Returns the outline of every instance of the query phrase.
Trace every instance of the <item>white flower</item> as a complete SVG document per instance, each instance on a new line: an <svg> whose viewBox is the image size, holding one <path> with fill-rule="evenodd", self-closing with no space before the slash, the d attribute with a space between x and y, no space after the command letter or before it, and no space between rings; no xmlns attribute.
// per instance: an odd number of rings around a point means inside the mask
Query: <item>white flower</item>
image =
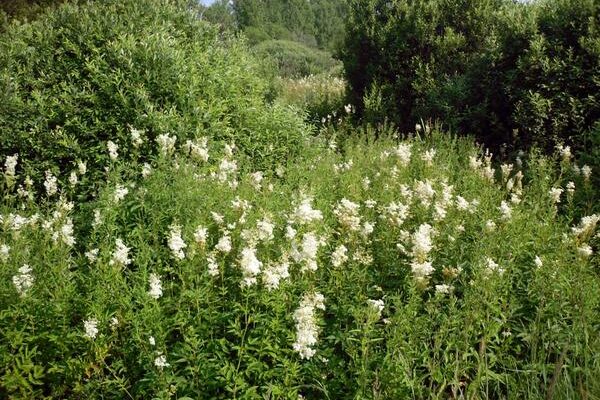
<svg viewBox="0 0 600 400"><path fill-rule="evenodd" d="M338 267L345 263L348 259L347 252L348 251L346 247L342 244L335 249L336 250L332 253L331 260L332 260L332 264L334 267Z"/></svg>
<svg viewBox="0 0 600 400"><path fill-rule="evenodd" d="M21 297L25 296L28 290L32 287L34 282L34 278L32 274L31 275L32 269L28 264L24 264L23 266L19 268L17 275L13 276L12 280L15 287L17 291Z"/></svg>
<svg viewBox="0 0 600 400"><path fill-rule="evenodd" d="M208 161L209 157L208 147L207 142L207 138L203 137L196 140L196 142L192 142L191 140L187 140L183 147L192 157L192 158L206 162Z"/></svg>
<svg viewBox="0 0 600 400"><path fill-rule="evenodd" d="M118 202L124 199L125 197L129 192L128 188L120 184L117 184L116 189L115 187L114 202Z"/></svg>
<svg viewBox="0 0 600 400"><path fill-rule="evenodd" d="M6 245L7 244L3 244L1 245L0 246L0 260L5 261L8 259L10 250L10 246Z"/></svg>
<svg viewBox="0 0 600 400"><path fill-rule="evenodd" d="M87 171L87 167L86 163L80 160L79 160L77 164L78 170L80 175L85 175Z"/></svg>
<svg viewBox="0 0 600 400"><path fill-rule="evenodd" d="M19 158L18 154L15 154L11 156L7 156L5 162L5 174L9 176L14 177L16 172L16 167L18 162L18 158Z"/></svg>
<svg viewBox="0 0 600 400"><path fill-rule="evenodd" d="M139 130L132 127L130 127L130 133L132 141L133 147L138 148L143 142L142 134L145 132L143 130Z"/></svg>
<svg viewBox="0 0 600 400"><path fill-rule="evenodd" d="M421 160L425 161L429 167L430 166L433 164L433 160L436 154L436 150L432 148L432 149L427 150L424 154L421 155Z"/></svg>
<svg viewBox="0 0 600 400"><path fill-rule="evenodd" d="M126 246L120 238L117 238L115 242L116 248L112 255L112 258L109 265L117 265L126 266L131 263L131 259L129 259L129 254L130 248Z"/></svg>
<svg viewBox="0 0 600 400"><path fill-rule="evenodd" d="M355 232L360 230L360 226L361 220L360 221L359 211L360 205L344 198L337 204L337 205L333 212L337 216L340 223L343 227L351 231Z"/></svg>
<svg viewBox="0 0 600 400"><path fill-rule="evenodd" d="M208 268L208 272L209 276L215 277L215 276L219 275L219 271L218 266L214 257L215 256L209 255L207 258Z"/></svg>
<svg viewBox="0 0 600 400"><path fill-rule="evenodd" d="M380 299L375 300L373 299L368 299L367 302L368 303L370 307L374 308L380 317L381 315L381 314L385 306L384 303L384 301Z"/></svg>
<svg viewBox="0 0 600 400"><path fill-rule="evenodd" d="M110 321L110 326L112 329L116 329L119 325L119 321L117 317L112 317Z"/></svg>
<svg viewBox="0 0 600 400"><path fill-rule="evenodd" d="M84 328L85 332L84 336L90 339L95 339L97 336L98 332L99 332L97 327L98 323L97 319L93 318L89 319L84 321Z"/></svg>
<svg viewBox="0 0 600 400"><path fill-rule="evenodd" d="M258 240L265 241L271 241L274 237L273 233L274 227L271 221L267 218L257 222L257 236Z"/></svg>
<svg viewBox="0 0 600 400"><path fill-rule="evenodd" d="M485 226L485 230L489 233L490 233L496 230L496 224L495 222L491 220L487 220Z"/></svg>
<svg viewBox="0 0 600 400"><path fill-rule="evenodd" d="M549 190L549 194L551 197L554 203L560 203L560 197L563 191L563 189L561 188L556 188L554 187Z"/></svg>
<svg viewBox="0 0 600 400"><path fill-rule="evenodd" d="M499 266L492 258L487 257L486 260L486 271L489 272L493 272L495 271L499 273L499 274L503 274L504 272L504 268Z"/></svg>
<svg viewBox="0 0 600 400"><path fill-rule="evenodd" d="M109 140L107 143L107 147L109 154L109 158L113 161L115 161L118 157L118 145L114 143L115 142Z"/></svg>
<svg viewBox="0 0 600 400"><path fill-rule="evenodd" d="M280 262L272 265L268 267L263 271L262 280L265 286L269 291L277 288L279 285L281 279L285 279L289 277L289 263L286 257L283 257L283 260Z"/></svg>
<svg viewBox="0 0 600 400"><path fill-rule="evenodd" d="M228 234L224 234L219 240L216 246L215 245L215 249L225 254L230 252L232 248L231 239L229 235Z"/></svg>
<svg viewBox="0 0 600 400"><path fill-rule="evenodd" d="M320 242L316 235L312 232L304 234L302 239L301 248L299 252L295 253L295 258L297 262L301 262L304 264L302 270L303 272L307 270L315 271L317 268L317 255L318 249Z"/></svg>
<svg viewBox="0 0 600 400"><path fill-rule="evenodd" d="M60 229L57 236L59 236L54 240L56 241L59 237L63 243L69 246L73 246L75 243L75 239L73 233L74 232L73 225L71 218L67 218L66 222L65 223Z"/></svg>
<svg viewBox="0 0 600 400"><path fill-rule="evenodd" d="M321 211L312 208L312 199L309 197L305 197L296 208L293 213L292 217L294 221L300 224L306 224L315 221L322 220L323 217Z"/></svg>
<svg viewBox="0 0 600 400"><path fill-rule="evenodd" d="M150 336L148 340L150 345L153 346L157 345L156 344L155 338L152 336Z"/></svg>
<svg viewBox="0 0 600 400"><path fill-rule="evenodd" d="M572 155L571 151L570 146L567 146L557 145L556 148L561 157L562 157L563 161L568 161L571 159Z"/></svg>
<svg viewBox="0 0 600 400"><path fill-rule="evenodd" d="M571 196L574 194L575 190L575 184L573 181L569 181L566 186L566 190L568 195Z"/></svg>
<svg viewBox="0 0 600 400"><path fill-rule="evenodd" d="M430 181L426 180L424 181L417 181L415 184L414 192L425 207L427 207L431 204L431 200L435 194L435 190L434 190Z"/></svg>
<svg viewBox="0 0 600 400"><path fill-rule="evenodd" d="M58 188L57 183L57 179L52 173L49 169L45 173L46 178L44 182L44 188L45 186L47 196L49 197L57 193Z"/></svg>
<svg viewBox="0 0 600 400"><path fill-rule="evenodd" d="M155 299L159 299L162 295L163 293L162 288L162 284L160 278L157 274L153 273L151 273L149 279L149 284L150 288L148 293L151 298Z"/></svg>
<svg viewBox="0 0 600 400"><path fill-rule="evenodd" d="M373 224L369 222L364 222L362 227L361 234L365 237L369 236L374 230L374 224Z"/></svg>
<svg viewBox="0 0 600 400"><path fill-rule="evenodd" d="M98 252L101 250L96 249L92 249L90 250L85 252L85 255L90 263L95 263L98 258Z"/></svg>
<svg viewBox="0 0 600 400"><path fill-rule="evenodd" d="M157 144L158 142L160 152L164 155L167 155L173 152L177 138L175 135L171 136L167 134L160 134L156 139Z"/></svg>
<svg viewBox="0 0 600 400"><path fill-rule="evenodd" d="M286 227L286 235L285 233L286 238L290 240L294 238L295 237L297 232L292 226L288 225Z"/></svg>
<svg viewBox="0 0 600 400"><path fill-rule="evenodd" d="M576 227L572 227L572 231L574 235L580 238L584 238L588 236L591 236L595 229L599 221L600 223L600 214L593 214L593 215L582 217L580 224Z"/></svg>
<svg viewBox="0 0 600 400"><path fill-rule="evenodd" d="M446 284L437 284L439 285L435 285L435 289L436 293L444 294L448 294L452 292L453 290L453 286Z"/></svg>
<svg viewBox="0 0 600 400"><path fill-rule="evenodd" d="M412 238L413 246L412 253L412 257L417 260L422 261L426 259L433 246L431 237L434 232L433 228L428 224L423 224L413 233Z"/></svg>
<svg viewBox="0 0 600 400"><path fill-rule="evenodd" d="M413 261L411 264L411 269L414 276L418 280L424 280L430 276L434 271L433 265L429 261L421 262Z"/></svg>
<svg viewBox="0 0 600 400"><path fill-rule="evenodd" d="M252 173L248 176L250 177L250 182L253 187L257 191L261 189L261 183L264 177L263 178L263 173L260 171Z"/></svg>
<svg viewBox="0 0 600 400"><path fill-rule="evenodd" d="M256 256L256 249L250 247L246 247L241 251L240 266L241 267L244 279L241 286L249 286L256 283L256 278L260 271L263 263L259 261Z"/></svg>
<svg viewBox="0 0 600 400"><path fill-rule="evenodd" d="M198 244L202 246L205 245L207 239L208 233L208 229L202 226L198 226L195 231L194 234L194 239Z"/></svg>
<svg viewBox="0 0 600 400"><path fill-rule="evenodd" d="M316 308L324 310L325 308L323 301L324 299L322 295L317 292L312 294L305 294L298 309L294 313L293 317L296 323L296 340L292 347L298 353L302 359L311 359L317 351L312 347L317 344L318 338L318 327L316 323L315 310Z"/></svg>
<svg viewBox="0 0 600 400"><path fill-rule="evenodd" d="M577 250L580 255L587 258L588 257L590 257L593 253L593 251L590 245L586 244L582 244Z"/></svg>
<svg viewBox="0 0 600 400"><path fill-rule="evenodd" d="M171 251L174 258L181 260L185 258L185 254L183 250L187 247L186 243L183 240L181 236L181 227L177 225L171 225L170 230L168 242L168 246Z"/></svg>
<svg viewBox="0 0 600 400"><path fill-rule="evenodd" d="M143 178L146 178L151 175L152 171L152 168L150 164L148 163L144 163L142 167L142 169L141 174Z"/></svg>
<svg viewBox="0 0 600 400"><path fill-rule="evenodd" d="M399 158L401 166L406 166L410 163L411 155L411 149L412 145L409 143L400 143L394 150L394 154Z"/></svg>
<svg viewBox="0 0 600 400"><path fill-rule="evenodd" d="M535 265L539 268L543 266L543 262L541 258L540 257L536 255L534 261Z"/></svg>
<svg viewBox="0 0 600 400"><path fill-rule="evenodd" d="M156 357L154 361L154 365L160 369L162 369L165 367L169 367L170 365L167 361L165 355L160 355Z"/></svg>
<svg viewBox="0 0 600 400"><path fill-rule="evenodd" d="M74 171L73 170L70 174L69 178L69 182L71 186L75 186L78 182L78 177L76 172Z"/></svg>
<svg viewBox="0 0 600 400"><path fill-rule="evenodd" d="M500 207L498 207L502 215L502 217L505 221L510 219L512 215L512 210L506 201L502 201Z"/></svg>
<svg viewBox="0 0 600 400"><path fill-rule="evenodd" d="M584 165L581 169L582 174L585 180L588 181L590 180L592 172L592 168L587 165Z"/></svg>

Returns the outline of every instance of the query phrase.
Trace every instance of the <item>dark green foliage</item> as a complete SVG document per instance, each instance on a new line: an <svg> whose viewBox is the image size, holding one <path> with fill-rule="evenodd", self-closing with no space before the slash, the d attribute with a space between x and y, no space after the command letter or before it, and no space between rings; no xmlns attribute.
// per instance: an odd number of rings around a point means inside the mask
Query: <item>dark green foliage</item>
<svg viewBox="0 0 600 400"><path fill-rule="evenodd" d="M187 8L156 0L134 1L114 1L76 5L66 5L41 17L32 24L14 25L0 37L0 151L3 156L19 153L21 167L33 178L43 177L45 170L52 169L57 174L72 171L77 160L87 161L92 182L99 181L108 163L107 140L118 143L120 157L142 161L155 152L155 138L161 134L176 134L178 146L197 136L205 136L214 141L236 141L243 152L252 157L254 165L264 168L298 150L304 130L300 118L283 109L266 106L264 99L269 88L243 42L219 33L217 27L199 20ZM130 127L146 131L146 139L141 148L133 151Z"/></svg>
<svg viewBox="0 0 600 400"><path fill-rule="evenodd" d="M252 48L259 59L272 59L275 65L278 75L284 77L299 77L316 74L328 71L337 65L337 61L333 59L329 53L305 46L297 42L282 40L269 40L258 44Z"/></svg>
<svg viewBox="0 0 600 400"><path fill-rule="evenodd" d="M250 39L251 43L257 43L268 38L273 39L292 40L311 46L332 51L340 44L343 36L344 19L347 11L345 0L315 0L310 2L303 0L235 0L232 5L239 27Z"/></svg>
<svg viewBox="0 0 600 400"><path fill-rule="evenodd" d="M353 0L351 4L351 13L343 58L354 101L366 118L377 120L386 118L395 122L405 131L411 130L420 119L438 119L454 130L474 134L492 146L506 142L519 146L539 145L549 150L558 141L569 141L581 148L582 138L600 116L600 66L599 3L593 0L544 0L527 5L503 0L479 0L459 1L423 0L390 2L382 0Z"/></svg>

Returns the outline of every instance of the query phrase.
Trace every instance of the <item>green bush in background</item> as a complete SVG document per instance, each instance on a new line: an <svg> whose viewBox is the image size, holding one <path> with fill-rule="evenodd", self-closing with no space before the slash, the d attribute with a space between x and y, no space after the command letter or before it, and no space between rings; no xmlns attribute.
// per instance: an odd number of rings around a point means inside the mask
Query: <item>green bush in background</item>
<svg viewBox="0 0 600 400"><path fill-rule="evenodd" d="M133 1L110 1L64 5L41 16L31 24L11 25L0 39L0 155L19 154L20 167L33 178L43 177L46 169L58 176L75 168L79 160L87 162L90 184L99 180L109 160L107 145L109 140L117 144L119 156L142 162L156 151L155 140L158 135L176 133L179 145L196 136L206 136L215 141L229 142L234 139L242 152L251 157L256 167L264 167L299 151L305 129L300 117L281 107L266 105L265 98L269 89L268 82L260 76L261 70L242 42L219 32L217 27L198 20L185 4L155 0ZM143 143L137 147L131 134L132 128L142 131Z"/></svg>
<svg viewBox="0 0 600 400"><path fill-rule="evenodd" d="M313 48L306 46L301 43L287 40L268 40L260 43L252 48L258 59L265 59L272 60L277 74L282 77L291 77L295 78L327 72L339 65L339 61L333 59L329 53Z"/></svg>
<svg viewBox="0 0 600 400"><path fill-rule="evenodd" d="M592 0L542 0L526 4L505 0L465 0L461 1L423 0L390 2L382 0L355 0L350 2L351 8L343 59L354 101L363 115L372 120L388 119L398 124L403 131L410 131L422 119L438 119L455 131L473 134L490 145L511 144L517 147L535 145L550 151L558 142L569 142L576 148L585 149L585 138L598 132L590 129L600 116L600 37L599 2Z"/></svg>

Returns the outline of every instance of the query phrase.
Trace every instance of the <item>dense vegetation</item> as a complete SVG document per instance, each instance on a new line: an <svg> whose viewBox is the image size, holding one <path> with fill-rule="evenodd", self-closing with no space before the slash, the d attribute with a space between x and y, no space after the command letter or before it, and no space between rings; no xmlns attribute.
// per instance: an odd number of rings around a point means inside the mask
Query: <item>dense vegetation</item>
<svg viewBox="0 0 600 400"><path fill-rule="evenodd" d="M599 143L600 94L600 3L595 0L541 0L527 3L501 0L476 0L462 1L424 0L391 2L386 0L355 0L350 2L351 10L343 58L353 99L361 113L371 120L392 120L406 132L421 120L438 119L453 131L475 135L489 145L510 144L517 148L534 144L550 150L558 143L566 141L580 149L597 147Z"/></svg>
<svg viewBox="0 0 600 400"><path fill-rule="evenodd" d="M198 20L185 9L180 10L163 2L146 3L103 1L102 5L68 4L29 24L11 26L0 40L0 105L0 153L6 154L18 153L23 161L18 164L26 176L41 177L48 171L66 182L66 178L81 162L89 164L87 178L82 188L87 189L99 180L109 156L106 141L113 142L122 158L145 162L155 151L154 141L161 135L177 132L180 144L201 135L224 141L235 139L240 149L259 165L284 158L295 149L305 129L299 117L280 107L266 105L264 101L270 90L269 82L259 77L261 69L240 40L220 34L214 26ZM132 139L131 130L139 131L143 138Z"/></svg>
<svg viewBox="0 0 600 400"><path fill-rule="evenodd" d="M344 82L326 55L297 40L309 32L320 47L315 20L285 21L283 4L306 11L326 2L237 1L233 6L248 8L258 27L268 40L250 41L231 32L240 30L232 8L224 1L206 9L185 0L107 0L70 3L38 13L30 23L6 23L0 44L0 399L127 399L594 399L600 397L600 242L596 166L600 148L590 148L577 160L572 152L598 139L593 130L598 62L589 56L597 45L592 1L551 0L534 6L499 1L352 1L355 43L347 36L344 57L357 108L345 102ZM480 137L491 143L506 141L514 120L524 125L514 145L538 144L539 148L494 156L463 133L485 127L490 131ZM492 114L504 96L522 96L529 87L551 105L545 121L526 100L510 105L509 123ZM426 120L442 117L461 137ZM575 120L584 121L583 133L562 131ZM564 29L574 34L566 46L557 45ZM277 38L277 23L294 35ZM364 68L362 93L357 85L358 68ZM335 71L305 77L316 67ZM464 97L466 92L479 96L479 102ZM389 57L384 65L370 56ZM574 107L567 113L563 97Z"/></svg>

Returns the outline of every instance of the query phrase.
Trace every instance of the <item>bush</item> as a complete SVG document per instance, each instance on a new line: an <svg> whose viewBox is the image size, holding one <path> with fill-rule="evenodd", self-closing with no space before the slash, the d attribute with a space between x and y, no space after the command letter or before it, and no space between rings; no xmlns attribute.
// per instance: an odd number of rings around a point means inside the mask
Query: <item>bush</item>
<svg viewBox="0 0 600 400"><path fill-rule="evenodd" d="M362 114L378 120L385 116L409 133L420 120L437 119L455 131L475 135L489 145L498 146L507 143L517 148L536 145L550 152L556 143L567 142L583 150L581 138L600 117L600 69L600 45L599 4L593 0L544 0L530 3L496 0L455 1L425 0L392 3L378 0L356 0L351 2L351 12L343 59L354 102Z"/></svg>
<svg viewBox="0 0 600 400"><path fill-rule="evenodd" d="M572 165L564 156L561 173L553 171L552 161L534 154L523 158L524 171L517 164L494 170L489 159L467 141L437 134L400 143L379 132L380 141L354 139L341 145L316 139L301 158L261 175L238 153L209 140L207 163L176 149L152 158L153 172L141 174L125 161L117 159L97 200L86 207L85 219L70 221L73 213L82 214L81 205L60 200L42 205L8 206L4 196L0 221L0 398L249 398L384 398L584 398L600 390L599 286L598 259L585 244L598 248L594 217L587 220L586 229L570 230L580 219L570 219L574 197L589 191L589 182L575 176L575 192L555 193L565 187Z"/></svg>
<svg viewBox="0 0 600 400"><path fill-rule="evenodd" d="M272 61L279 76L289 78L298 78L328 72L337 66L339 62L333 59L329 53L313 48L308 47L300 43L286 40L271 40L260 43L252 48L258 59L264 59Z"/></svg>
<svg viewBox="0 0 600 400"><path fill-rule="evenodd" d="M200 21L184 7L158 0L120 1L115 0L63 6L44 15L30 24L13 25L0 38L0 151L3 156L18 153L24 176L43 177L46 170L51 170L65 184L67 175L76 168L78 161L88 162L87 180L79 188L88 192L95 182L99 182L109 161L107 141L117 143L119 157L142 162L156 152L155 140L159 135L177 132L179 145L200 135L219 141L227 142L235 138L242 151L252 157L254 165L265 167L300 151L305 128L299 117L284 109L267 106L268 83L260 76L260 70L242 42L219 33L218 27ZM131 134L133 129L142 131L143 144L137 146Z"/></svg>

